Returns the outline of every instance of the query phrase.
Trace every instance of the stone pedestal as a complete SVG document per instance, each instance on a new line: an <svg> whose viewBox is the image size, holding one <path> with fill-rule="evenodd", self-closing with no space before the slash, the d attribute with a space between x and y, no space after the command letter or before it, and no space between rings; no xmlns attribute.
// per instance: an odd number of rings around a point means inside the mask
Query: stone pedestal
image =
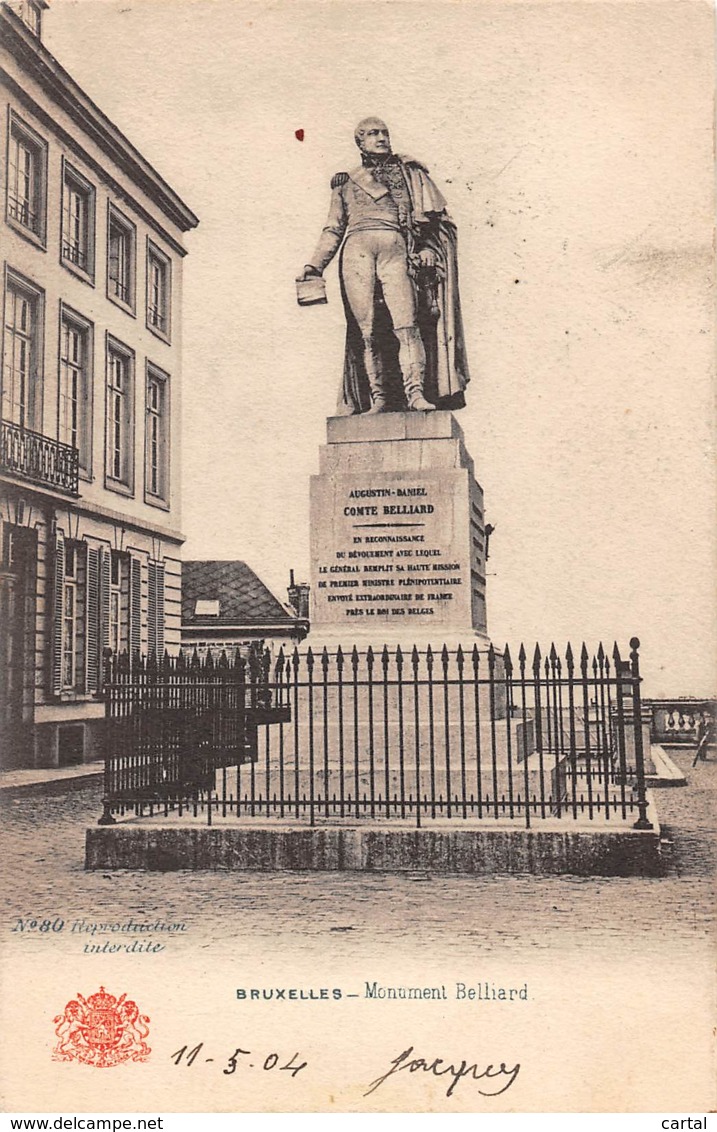
<svg viewBox="0 0 717 1132"><path fill-rule="evenodd" d="M327 444L320 449L320 473L311 480L311 632L307 646L397 645L442 647L487 647L484 510L482 490L475 479L473 462L466 449L461 428L450 411L392 413L328 418Z"/></svg>

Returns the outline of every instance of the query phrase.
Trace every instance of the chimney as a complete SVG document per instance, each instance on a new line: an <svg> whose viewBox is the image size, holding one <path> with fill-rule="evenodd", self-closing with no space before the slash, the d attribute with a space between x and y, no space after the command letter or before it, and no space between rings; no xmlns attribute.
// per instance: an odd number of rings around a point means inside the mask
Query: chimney
<svg viewBox="0 0 717 1132"><path fill-rule="evenodd" d="M298 618L309 619L309 599L310 587L307 582L296 583L293 568L290 572L290 583L288 589L288 599Z"/></svg>
<svg viewBox="0 0 717 1132"><path fill-rule="evenodd" d="M23 22L37 38L41 40L42 24L42 12L49 7L47 0L7 0L7 5Z"/></svg>

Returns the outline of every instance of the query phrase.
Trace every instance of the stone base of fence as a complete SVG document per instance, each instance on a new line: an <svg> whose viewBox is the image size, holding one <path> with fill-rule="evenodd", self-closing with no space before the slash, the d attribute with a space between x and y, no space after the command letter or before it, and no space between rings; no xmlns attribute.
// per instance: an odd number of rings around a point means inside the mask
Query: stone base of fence
<svg viewBox="0 0 717 1132"><path fill-rule="evenodd" d="M541 821L539 829L517 829L499 821L492 827L457 827L457 822L433 823L426 829L396 823L308 826L282 823L220 824L211 827L184 819L181 824L127 823L111 827L93 827L86 831L86 869L121 869L155 871L195 870L420 872L479 875L511 874L609 876L661 875L660 832L653 804L648 811L654 829L647 831L621 826L611 829L607 823Z"/></svg>

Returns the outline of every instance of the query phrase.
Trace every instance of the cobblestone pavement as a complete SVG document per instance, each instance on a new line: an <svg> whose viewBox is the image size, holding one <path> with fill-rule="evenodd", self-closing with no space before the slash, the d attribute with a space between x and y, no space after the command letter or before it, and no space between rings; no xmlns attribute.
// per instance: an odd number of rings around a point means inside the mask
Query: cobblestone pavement
<svg viewBox="0 0 717 1132"><path fill-rule="evenodd" d="M83 916L92 920L134 917L185 921L190 929L187 939L177 938L176 947L194 946L257 950L275 946L316 953L329 946L332 954L347 955L360 946L420 949L422 955L442 954L521 955L590 949L607 957L611 950L638 942L642 957L676 955L709 961L714 923L716 753L693 770L689 750L670 753L689 778L689 786L655 791L667 856L667 875L659 879L507 876L481 878L340 873L87 873L83 867L85 827L94 824L100 811L98 783L59 793L4 795L2 935L11 930L18 916L63 916L66 921Z"/></svg>

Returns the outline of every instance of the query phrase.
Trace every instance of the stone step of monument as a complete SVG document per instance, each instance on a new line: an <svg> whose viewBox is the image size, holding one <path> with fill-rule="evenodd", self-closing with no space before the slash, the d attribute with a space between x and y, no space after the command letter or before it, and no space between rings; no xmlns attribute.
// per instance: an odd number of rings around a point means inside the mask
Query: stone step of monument
<svg viewBox="0 0 717 1132"><path fill-rule="evenodd" d="M361 799L392 799L419 795L434 801L456 796L471 800L488 796L492 799L527 797L541 801L561 795L579 801L630 798L632 792L629 784L622 784L614 773L606 775L595 769L589 783L585 780L583 767L579 765L575 774L561 762L556 766L555 758L532 753L526 762L472 758L455 756L415 761L407 752L402 764L399 752L391 753L387 764L382 754L370 759L357 759L348 751L343 760L335 761L316 755L312 766L308 760L297 765L293 759L255 764L253 774L248 766L242 769L238 791L245 794L253 777L254 789L266 797L307 797L336 799L350 796Z"/></svg>

